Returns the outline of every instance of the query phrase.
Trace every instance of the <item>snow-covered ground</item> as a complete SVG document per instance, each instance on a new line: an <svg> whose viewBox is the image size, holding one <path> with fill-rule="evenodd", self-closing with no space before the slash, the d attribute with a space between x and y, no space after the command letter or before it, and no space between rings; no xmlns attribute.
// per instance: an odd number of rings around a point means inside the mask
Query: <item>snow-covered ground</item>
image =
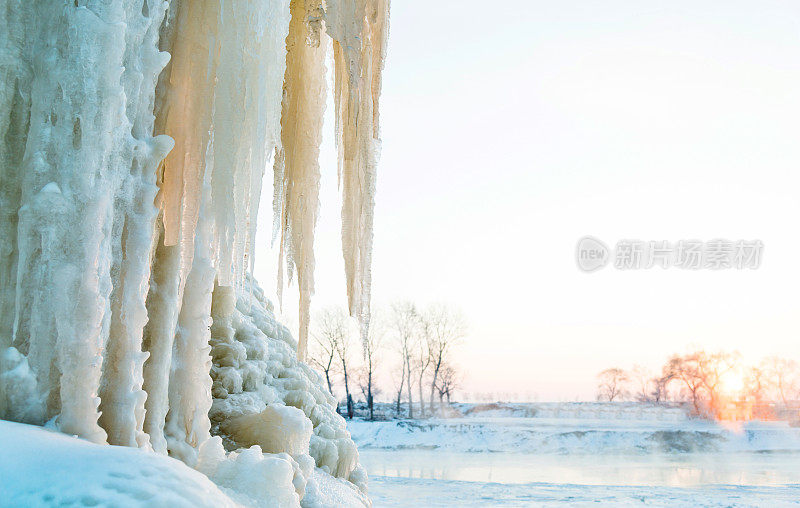
<svg viewBox="0 0 800 508"><path fill-rule="evenodd" d="M783 422L751 422L743 424L724 424L688 419L680 409L629 404L566 403L560 404L457 405L450 418L422 420L354 421L347 426L359 448L361 461L370 475L370 494L376 506L446 506L595 505L596 500L608 505L690 506L779 506L800 505L800 429Z"/></svg>
<svg viewBox="0 0 800 508"><path fill-rule="evenodd" d="M180 507L203 506L231 507L236 505L225 493L206 476L175 459L142 451L133 447L102 446L77 438L38 427L0 420L0 480L0 507L33 506L130 506L150 503Z"/></svg>
<svg viewBox="0 0 800 508"><path fill-rule="evenodd" d="M202 457L199 466L206 474L190 467L176 459L130 447L101 445L40 427L0 420L0 508L71 506L198 508L300 506L300 500L293 487L291 466L279 457L268 457L255 447L238 454L238 460L215 461L213 457ZM351 483L316 469L308 476L302 506L312 508L335 506L363 506L367 503L364 497ZM206 475L215 472L216 483Z"/></svg>

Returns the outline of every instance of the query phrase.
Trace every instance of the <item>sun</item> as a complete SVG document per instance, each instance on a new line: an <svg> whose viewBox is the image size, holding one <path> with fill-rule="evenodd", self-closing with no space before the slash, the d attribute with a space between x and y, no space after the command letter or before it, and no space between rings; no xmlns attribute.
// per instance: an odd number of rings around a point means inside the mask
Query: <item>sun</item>
<svg viewBox="0 0 800 508"><path fill-rule="evenodd" d="M730 396L737 396L744 390L744 379L738 369L734 369L723 374L720 378L720 392L725 395Z"/></svg>

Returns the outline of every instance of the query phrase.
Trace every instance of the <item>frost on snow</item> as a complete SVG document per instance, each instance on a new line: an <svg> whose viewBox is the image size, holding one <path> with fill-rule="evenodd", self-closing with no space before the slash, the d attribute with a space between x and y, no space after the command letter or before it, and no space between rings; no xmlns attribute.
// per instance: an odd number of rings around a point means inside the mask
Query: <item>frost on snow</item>
<svg viewBox="0 0 800 508"><path fill-rule="evenodd" d="M93 442L142 448L143 461L156 459L149 452L175 457L210 477L234 503L323 505L329 497L365 503L366 478L354 445L317 375L303 363L313 282L313 234L318 210L319 148L325 102L325 57L332 46L339 167L343 197L342 236L351 313L368 329L371 241L378 139L378 99L388 23L388 0L176 0L46 1L8 0L0 12L0 419L48 426ZM274 207L290 279L295 273L300 287L301 326L298 344L273 317L270 304L251 278L257 212L266 165L274 165Z"/></svg>

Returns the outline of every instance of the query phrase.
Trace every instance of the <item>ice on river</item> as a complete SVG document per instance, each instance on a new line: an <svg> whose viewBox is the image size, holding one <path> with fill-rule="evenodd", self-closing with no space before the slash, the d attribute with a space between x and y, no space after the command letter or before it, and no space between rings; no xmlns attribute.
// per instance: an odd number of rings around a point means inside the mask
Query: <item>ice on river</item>
<svg viewBox="0 0 800 508"><path fill-rule="evenodd" d="M800 486L794 485L777 487L729 486L709 486L697 488L614 486L602 486L542 483L509 485L500 483L491 483L401 478L379 476L372 478L370 483L371 495L375 507L394 506L425 506L429 507L448 506L535 506L539 507L630 506L707 507L768 507L797 506L800 502Z"/></svg>
<svg viewBox="0 0 800 508"><path fill-rule="evenodd" d="M688 419L673 409L636 408L635 404L614 412L614 406L590 405L566 404L554 411L555 405L531 411L521 408L490 413L463 411L459 417L427 420L353 421L348 426L360 451L360 459L370 475L370 494L376 506L507 506L596 505L627 506L800 506L800 430L783 422L752 422L744 424L724 424Z"/></svg>

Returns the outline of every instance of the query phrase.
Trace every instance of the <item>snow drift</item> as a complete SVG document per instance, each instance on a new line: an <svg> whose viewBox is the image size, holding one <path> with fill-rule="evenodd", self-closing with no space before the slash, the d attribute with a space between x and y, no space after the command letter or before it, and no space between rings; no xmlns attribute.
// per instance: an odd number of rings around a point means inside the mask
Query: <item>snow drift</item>
<svg viewBox="0 0 800 508"><path fill-rule="evenodd" d="M196 508L221 508L247 506L298 506L297 484L293 482L297 475L290 460L287 456L262 454L257 447L245 450L223 460L221 456L202 454L198 471L175 459L128 447L104 446L42 428L0 420L0 444L4 460L0 462L0 507L37 506L162 506ZM367 505L369 500L351 484L315 469L307 479L302 507Z"/></svg>
<svg viewBox="0 0 800 508"><path fill-rule="evenodd" d="M333 475L364 491L366 477L357 464L356 449L313 372L302 363L313 284L313 238L318 196L318 149L325 98L325 54L332 45L343 193L343 246L352 314L368 327L373 195L378 146L377 104L388 28L388 0L45 0L8 0L0 11L0 415L2 419L50 427L95 443L134 447L174 457L256 502L268 495L270 486L244 486L235 480L245 470L259 470L287 495L268 497L314 504L310 480ZM296 344L273 318L267 301L245 276L252 266L256 220L266 165L274 164L276 226L291 279L296 272L300 289L300 334Z"/></svg>
<svg viewBox="0 0 800 508"><path fill-rule="evenodd" d="M121 506L140 505L148 503L180 507L205 506L231 507L236 505L223 491L203 474L172 458L146 453L129 447L99 446L87 441L37 427L0 420L0 446L3 451L3 459L0 463L0 506L88 506L92 505Z"/></svg>

